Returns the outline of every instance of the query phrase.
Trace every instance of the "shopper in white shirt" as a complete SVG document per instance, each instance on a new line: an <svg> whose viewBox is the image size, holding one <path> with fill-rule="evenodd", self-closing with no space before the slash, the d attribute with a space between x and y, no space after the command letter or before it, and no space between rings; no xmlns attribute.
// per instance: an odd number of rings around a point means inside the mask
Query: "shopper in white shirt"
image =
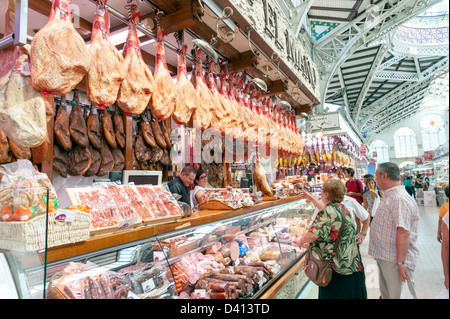
<svg viewBox="0 0 450 319"><path fill-rule="evenodd" d="M360 205L358 201L353 198L349 196L345 195L342 204L347 208L351 215L357 232L356 238L357 244L361 244L365 238L366 238L370 223L370 216L368 212ZM306 199L306 200L314 205L316 209L311 219L313 222L317 215L317 214L325 205L311 194L302 190L300 193L301 197ZM362 223L362 229L360 228Z"/></svg>
<svg viewBox="0 0 450 319"><path fill-rule="evenodd" d="M206 186L208 183L208 178L205 171L200 169L201 170L198 170L194 181L195 187L191 192L191 207L193 208L197 208L198 204L204 201L205 191Z"/></svg>

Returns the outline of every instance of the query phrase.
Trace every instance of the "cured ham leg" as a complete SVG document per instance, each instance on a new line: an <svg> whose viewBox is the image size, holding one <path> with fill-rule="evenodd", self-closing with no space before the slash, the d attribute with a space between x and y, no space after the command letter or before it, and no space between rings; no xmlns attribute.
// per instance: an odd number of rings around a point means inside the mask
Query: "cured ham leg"
<svg viewBox="0 0 450 319"><path fill-rule="evenodd" d="M213 95L209 89L207 85L204 77L202 63L201 61L203 57L204 53L200 50L198 50L197 55L197 61L195 71L195 84L197 95L198 103L198 107L194 113L192 117L194 121L199 121L201 129L206 129L210 127L213 115L213 111L215 107L215 99Z"/></svg>
<svg viewBox="0 0 450 319"><path fill-rule="evenodd" d="M58 95L65 95L74 89L88 72L91 63L91 59L84 41L75 29L71 17L70 0L54 0L52 6L50 16L46 25L35 35L31 44L31 62L32 66L31 73L32 84L38 91L45 91L51 94Z"/></svg>
<svg viewBox="0 0 450 319"><path fill-rule="evenodd" d="M273 194L270 188L265 175L266 173L258 158L255 159L254 177L255 185L259 191L260 190L264 195L270 196L268 197L273 196Z"/></svg>
<svg viewBox="0 0 450 319"><path fill-rule="evenodd" d="M109 13L103 4L97 5L96 14L93 22L93 26L91 38L91 44L88 50L89 54L92 58L92 63L86 78L87 96L90 101L95 105L101 108L112 105L116 101L121 84L125 77L125 68L124 59L122 55L111 42L109 38L110 30L110 24Z"/></svg>
<svg viewBox="0 0 450 319"><path fill-rule="evenodd" d="M137 114L141 114L145 109L149 103L155 88L155 82L152 73L144 61L142 57L139 44L139 40L137 34L136 25L139 21L139 14L136 10L136 6L132 4L132 12L135 18L134 22L130 22L127 41L124 48L125 64L126 75L124 81L122 82L117 101L118 106L126 113Z"/></svg>
<svg viewBox="0 0 450 319"><path fill-rule="evenodd" d="M45 100L41 92L35 90L32 85L29 75L30 61L29 44L21 47L10 46L4 50L0 50L0 126L5 134L12 142L18 146L29 148L38 146L44 142L47 134L46 111L46 105ZM15 9L15 1L9 0L5 16L5 36L14 32Z"/></svg>
<svg viewBox="0 0 450 319"><path fill-rule="evenodd" d="M153 94L151 107L153 116L159 121L164 120L170 117L175 109L176 101L176 92L177 94L176 86L168 70L166 60L164 46L164 40L165 34L159 27L157 30L156 53L156 59L155 74L154 78L155 82L155 90Z"/></svg>
<svg viewBox="0 0 450 319"><path fill-rule="evenodd" d="M193 114L198 107L198 103L197 96L195 89L193 85L189 80L187 76L186 59L186 55L187 45L183 45L180 51L178 61L177 83L176 86L177 93L176 96L176 105L172 117L177 124L184 124L188 123Z"/></svg>

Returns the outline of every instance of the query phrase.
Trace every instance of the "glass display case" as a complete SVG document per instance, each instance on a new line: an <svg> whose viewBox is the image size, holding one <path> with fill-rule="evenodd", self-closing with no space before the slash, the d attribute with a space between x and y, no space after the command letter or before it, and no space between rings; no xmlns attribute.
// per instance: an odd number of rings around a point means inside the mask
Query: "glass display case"
<svg viewBox="0 0 450 319"><path fill-rule="evenodd" d="M302 258L304 251L292 243L293 239L305 231L314 209L302 199L290 202L220 220L170 232L54 262L46 263L41 254L35 254L35 259L30 262L29 257L11 252L5 252L14 280L20 298L79 299L122 298L133 299L213 299L258 298L282 276L291 266Z"/></svg>

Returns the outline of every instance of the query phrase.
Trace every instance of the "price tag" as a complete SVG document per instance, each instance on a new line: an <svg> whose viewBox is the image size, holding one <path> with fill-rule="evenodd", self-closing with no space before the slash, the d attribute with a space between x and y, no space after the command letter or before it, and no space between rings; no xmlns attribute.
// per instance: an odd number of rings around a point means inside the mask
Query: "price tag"
<svg viewBox="0 0 450 319"><path fill-rule="evenodd" d="M25 62L21 62L17 63L15 67L15 71L16 71L22 76L31 76L31 63L27 61Z"/></svg>
<svg viewBox="0 0 450 319"><path fill-rule="evenodd" d="M55 217L55 221L62 222L73 222L76 216L77 211L76 210L58 209L56 212Z"/></svg>
<svg viewBox="0 0 450 319"><path fill-rule="evenodd" d="M193 298L198 299L205 299L206 297L206 289L195 289L192 295Z"/></svg>
<svg viewBox="0 0 450 319"><path fill-rule="evenodd" d="M144 292L149 292L153 290L154 288L155 290L155 286L153 278L150 278L150 279L142 283L142 287Z"/></svg>
<svg viewBox="0 0 450 319"><path fill-rule="evenodd" d="M131 291L129 291L127 297L127 299L140 299L136 294Z"/></svg>
<svg viewBox="0 0 450 319"><path fill-rule="evenodd" d="M120 222L118 226L118 230L126 228L134 224L135 224L136 220L136 217L132 217L132 218L127 219Z"/></svg>

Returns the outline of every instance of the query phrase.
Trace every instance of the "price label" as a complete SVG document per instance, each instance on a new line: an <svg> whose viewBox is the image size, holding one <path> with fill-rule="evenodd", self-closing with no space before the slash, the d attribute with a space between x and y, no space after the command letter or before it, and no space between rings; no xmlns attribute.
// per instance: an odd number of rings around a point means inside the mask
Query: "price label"
<svg viewBox="0 0 450 319"><path fill-rule="evenodd" d="M153 278L150 278L150 279L142 283L142 287L144 292L149 292L153 290L154 288L155 290L155 284Z"/></svg>
<svg viewBox="0 0 450 319"><path fill-rule="evenodd" d="M55 217L55 221L62 222L73 222L76 216L77 211L76 210L58 209L56 212Z"/></svg>
<svg viewBox="0 0 450 319"><path fill-rule="evenodd" d="M119 231L121 229L122 229L126 228L134 224L135 224L136 220L136 217L132 217L132 218L127 219L120 222L118 226Z"/></svg>

